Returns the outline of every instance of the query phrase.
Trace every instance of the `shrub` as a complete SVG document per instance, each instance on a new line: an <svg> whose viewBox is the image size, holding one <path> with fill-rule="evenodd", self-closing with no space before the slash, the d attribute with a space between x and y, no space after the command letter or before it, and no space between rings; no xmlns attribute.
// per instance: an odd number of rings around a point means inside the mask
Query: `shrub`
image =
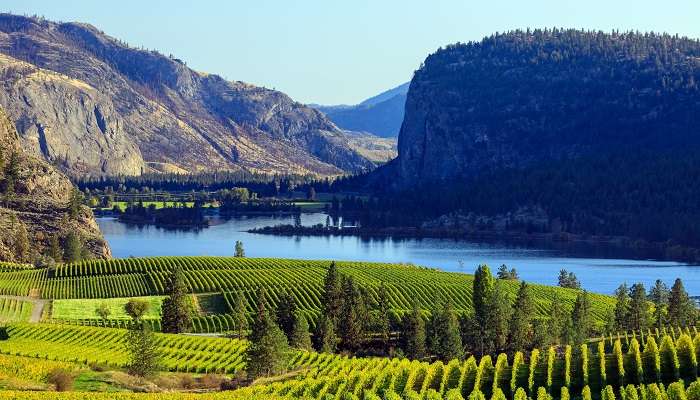
<svg viewBox="0 0 700 400"><path fill-rule="evenodd" d="M676 381L679 377L679 362L675 346L671 337L667 335L663 338L659 349L661 365L662 378L665 382Z"/></svg>
<svg viewBox="0 0 700 400"><path fill-rule="evenodd" d="M506 400L506 398L503 392L500 388L495 388L492 395L491 400Z"/></svg>
<svg viewBox="0 0 700 400"><path fill-rule="evenodd" d="M516 389L514 397L514 400L526 400L528 399L527 395L525 391L522 387L520 387Z"/></svg>
<svg viewBox="0 0 700 400"><path fill-rule="evenodd" d="M658 348L653 337L649 336L646 342L643 354L643 368L646 382L659 382L661 379L661 363Z"/></svg>
<svg viewBox="0 0 700 400"><path fill-rule="evenodd" d="M60 392L69 391L72 389L75 378L72 372L61 368L55 368L48 373L47 378L47 382L55 386L55 390Z"/></svg>
<svg viewBox="0 0 700 400"><path fill-rule="evenodd" d="M226 379L226 377L221 375L213 374L206 374L199 378L199 386L203 388L209 389L213 389L220 388L222 384Z"/></svg>
<svg viewBox="0 0 700 400"><path fill-rule="evenodd" d="M474 389L470 395L469 394L468 400L485 400L485 396L484 395L480 390L476 389L475 390Z"/></svg>
<svg viewBox="0 0 700 400"><path fill-rule="evenodd" d="M636 338L633 338L630 343L630 346L628 352L628 357L630 364L630 369L627 373L627 379L633 383L638 384L642 383L644 378L644 374L643 367L640 350L639 343Z"/></svg>
<svg viewBox="0 0 700 400"><path fill-rule="evenodd" d="M196 386L195 381L191 375L187 374L181 376L180 381L180 387L184 389L194 389Z"/></svg>
<svg viewBox="0 0 700 400"><path fill-rule="evenodd" d="M585 385L582 390L581 397L582 400L592 400L591 392L589 386L587 385Z"/></svg>
<svg viewBox="0 0 700 400"><path fill-rule="evenodd" d="M682 381L671 383L668 387L667 391L667 395L669 400L687 400L686 393Z"/></svg>
<svg viewBox="0 0 700 400"><path fill-rule="evenodd" d="M551 400L551 398L544 387L539 387L537 393L537 395L536 400Z"/></svg>
<svg viewBox="0 0 700 400"><path fill-rule="evenodd" d="M614 391L611 385L606 385L601 394L601 400L614 400L616 399Z"/></svg>
<svg viewBox="0 0 700 400"><path fill-rule="evenodd" d="M624 396L625 400L639 400L639 395L636 387L632 385L627 385L625 389L624 390ZM632 339L635 340L637 339Z"/></svg>
<svg viewBox="0 0 700 400"><path fill-rule="evenodd" d="M679 366L683 378L692 379L697 378L697 359L693 342L687 334L681 335L676 343Z"/></svg>
<svg viewBox="0 0 700 400"><path fill-rule="evenodd" d="M561 389L560 400L570 400L570 396L569 391L567 387L563 386Z"/></svg>
<svg viewBox="0 0 700 400"><path fill-rule="evenodd" d="M700 400L700 381L696 380L690 384L686 392L687 398L689 400Z"/></svg>

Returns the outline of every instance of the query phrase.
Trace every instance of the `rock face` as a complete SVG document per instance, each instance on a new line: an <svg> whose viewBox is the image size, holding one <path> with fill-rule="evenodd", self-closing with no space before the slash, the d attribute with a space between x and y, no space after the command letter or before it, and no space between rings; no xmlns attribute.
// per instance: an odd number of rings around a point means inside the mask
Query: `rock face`
<svg viewBox="0 0 700 400"><path fill-rule="evenodd" d="M111 256L110 250L103 238L91 211L82 205L74 216L70 217L69 204L72 195L73 187L68 178L43 160L22 150L19 137L11 120L4 111L0 108L0 186L3 192L0 208L0 261L33 262L35 254L46 254L53 236L63 241L69 232L76 232L84 243L84 247L92 257L107 258ZM30 250L22 254L18 243L20 237L26 237ZM12 188L8 194L8 184ZM10 175L12 183L8 183Z"/></svg>
<svg viewBox="0 0 700 400"><path fill-rule="evenodd" d="M330 175L371 169L373 164L350 147L344 134L320 112L295 102L282 93L191 70L180 60L154 52L132 48L89 25L77 23L56 23L0 13L0 74L4 91L0 96L0 103L16 123L24 149L59 163L72 174L139 174L146 171L189 172L245 169L256 172Z"/></svg>
<svg viewBox="0 0 700 400"><path fill-rule="evenodd" d="M381 173L388 174L397 186L405 188L417 183L460 181L472 178L483 172L506 168L523 168L543 162L571 159L591 155L620 154L638 149L656 150L700 145L700 85L700 45L698 41L666 35L587 32L570 30L518 31L487 38L480 42L448 46L429 56L411 81L406 104L406 113L399 137L398 158Z"/></svg>

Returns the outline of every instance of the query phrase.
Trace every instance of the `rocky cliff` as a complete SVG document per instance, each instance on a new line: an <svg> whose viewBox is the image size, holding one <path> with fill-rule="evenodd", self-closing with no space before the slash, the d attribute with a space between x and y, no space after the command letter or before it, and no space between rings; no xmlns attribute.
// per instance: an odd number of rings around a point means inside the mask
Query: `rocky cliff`
<svg viewBox="0 0 700 400"><path fill-rule="evenodd" d="M406 104L406 113L399 137L397 160L389 167L401 187L422 182L445 182L472 178L484 172L507 168L522 168L546 162L604 154L623 153L640 149L655 151L672 148L683 148L700 144L697 127L700 123L700 43L696 40L667 35L589 32L570 30L537 30L494 35L479 42L451 45L429 56L412 79Z"/></svg>
<svg viewBox="0 0 700 400"><path fill-rule="evenodd" d="M90 209L82 205L71 211L70 204L73 188L68 178L43 160L22 150L19 136L10 118L0 109L0 216L0 261L33 262L38 254L47 254L53 237L60 243L65 241L69 233L77 233L89 257L110 258L110 250L103 238Z"/></svg>
<svg viewBox="0 0 700 400"><path fill-rule="evenodd" d="M77 23L55 23L39 19L0 13L0 83L3 87L0 103L15 122L25 150L60 164L72 174L139 174L145 171L192 172L220 169L278 173L306 173L329 175L372 169L373 164L350 147L347 137L320 112L293 101L283 93L239 82L229 82L218 76L197 72L187 67L183 61L151 51L132 48L89 25Z"/></svg>

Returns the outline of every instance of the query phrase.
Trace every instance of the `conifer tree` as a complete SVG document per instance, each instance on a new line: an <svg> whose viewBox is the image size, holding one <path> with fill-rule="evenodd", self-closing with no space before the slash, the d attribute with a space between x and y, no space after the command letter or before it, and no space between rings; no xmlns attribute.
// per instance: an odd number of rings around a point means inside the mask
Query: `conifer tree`
<svg viewBox="0 0 700 400"><path fill-rule="evenodd" d="M426 330L425 323L418 303L415 299L412 303L412 311L404 316L402 323L403 326L401 338L404 352L407 357L411 359L423 359L426 355Z"/></svg>
<svg viewBox="0 0 700 400"><path fill-rule="evenodd" d="M564 309L563 303L556 293L552 300L548 321L547 334L550 338L549 342L542 345L559 344L565 344L564 340L567 326L571 320L571 313Z"/></svg>
<svg viewBox="0 0 700 400"><path fill-rule="evenodd" d="M442 308L436 316L432 320L432 329L434 336L431 345L431 351L435 356L444 361L449 361L453 359L461 359L463 355L463 348L458 318L449 300L444 302Z"/></svg>
<svg viewBox="0 0 700 400"><path fill-rule="evenodd" d="M55 234L50 237L49 254L48 254L56 263L60 263L63 261L63 257L59 241L58 235Z"/></svg>
<svg viewBox="0 0 700 400"><path fill-rule="evenodd" d="M14 244L14 249L15 257L16 261L21 262L29 262L30 246L28 233L24 224L18 221L15 235Z"/></svg>
<svg viewBox="0 0 700 400"><path fill-rule="evenodd" d="M65 239L64 248L64 261L70 263L80 261L82 257L82 243L80 237L76 233L71 231L68 234Z"/></svg>
<svg viewBox="0 0 700 400"><path fill-rule="evenodd" d="M386 352L389 344L390 329L389 312L390 307L387 289L382 281L377 293L378 300L377 305L377 331L379 334L379 338L383 348Z"/></svg>
<svg viewBox="0 0 700 400"><path fill-rule="evenodd" d="M163 333L181 333L190 331L192 327L192 319L190 303L187 294L188 290L183 270L181 265L177 265L172 270L166 288L165 293L169 296L162 302L162 311L161 324Z"/></svg>
<svg viewBox="0 0 700 400"><path fill-rule="evenodd" d="M508 336L508 325L511 314L511 307L507 293L504 287L503 281L498 280L495 284L492 297L489 303L490 317L489 327L491 332L489 336L492 338L492 344L490 347L494 350L502 350L506 347Z"/></svg>
<svg viewBox="0 0 700 400"><path fill-rule="evenodd" d="M348 277L343 280L343 286L342 303L340 313L340 318L338 323L342 349L353 351L359 349L364 339L366 319L362 317L364 307L363 299L352 278Z"/></svg>
<svg viewBox="0 0 700 400"><path fill-rule="evenodd" d="M258 295L257 314L252 328L250 345L246 351L246 369L249 377L254 378L282 373L286 368L290 352L287 338L271 316L268 307L265 290L262 287Z"/></svg>
<svg viewBox="0 0 700 400"><path fill-rule="evenodd" d="M277 307L277 322L289 340L291 340L296 322L297 307L295 298L290 294L287 293L281 296L280 300Z"/></svg>
<svg viewBox="0 0 700 400"><path fill-rule="evenodd" d="M243 242L237 240L235 243L234 256L235 257L241 258L245 257L245 252L243 244Z"/></svg>
<svg viewBox="0 0 700 400"><path fill-rule="evenodd" d="M646 289L642 283L637 283L632 286L630 290L629 316L628 320L630 329L639 331L640 330L646 330L650 325L651 316L649 312L648 301L646 294Z"/></svg>
<svg viewBox="0 0 700 400"><path fill-rule="evenodd" d="M669 299L668 312L669 322L674 326L687 326L695 323L696 318L696 309L692 301L685 290L682 282L680 278L677 278L672 287Z"/></svg>
<svg viewBox="0 0 700 400"><path fill-rule="evenodd" d="M234 328L236 332L239 339L243 339L249 327L247 315L247 303L245 298L240 290L235 293L234 301L233 320Z"/></svg>
<svg viewBox="0 0 700 400"><path fill-rule="evenodd" d="M654 287L650 291L649 297L654 304L653 318L657 329L662 329L660 328L667 323L667 314L668 302L670 294L667 286L662 280L656 280Z"/></svg>
<svg viewBox="0 0 700 400"><path fill-rule="evenodd" d="M623 283L615 290L616 303L614 311L615 319L615 329L618 331L624 331L628 329L629 325L628 320L630 303L629 294L628 296L629 290L627 285Z"/></svg>
<svg viewBox="0 0 700 400"><path fill-rule="evenodd" d="M472 301L474 309L474 320L478 331L475 342L477 351L482 355L489 351L493 340L492 329L490 329L491 318L493 314L492 305L493 296L495 289L495 280L487 265L480 265L476 270L474 275L472 295Z"/></svg>
<svg viewBox="0 0 700 400"><path fill-rule="evenodd" d="M323 312L333 323L335 328L340 314L340 309L342 305L342 291L340 275L337 269L335 262L332 262L327 271L324 281L324 287L322 297L322 302Z"/></svg>
<svg viewBox="0 0 700 400"><path fill-rule="evenodd" d="M306 319L303 315L297 315L294 320L294 326L292 334L290 343L292 347L303 350L311 351L313 349L312 347L311 340L308 323Z"/></svg>
<svg viewBox="0 0 700 400"><path fill-rule="evenodd" d="M322 314L317 324L317 328L315 336L316 340L316 347L318 351L326 353L334 353L337 348L338 339L335 333L335 329L334 324L331 318L324 314Z"/></svg>
<svg viewBox="0 0 700 400"><path fill-rule="evenodd" d="M578 345L584 343L589 337L591 333L592 325L591 306L587 291L584 290L578 294L573 307L571 319L572 321L573 333L572 337L574 344Z"/></svg>
<svg viewBox="0 0 700 400"><path fill-rule="evenodd" d="M508 347L513 351L517 351L531 347L532 336L533 303L527 283L523 281L520 286L513 308L509 325L509 332Z"/></svg>

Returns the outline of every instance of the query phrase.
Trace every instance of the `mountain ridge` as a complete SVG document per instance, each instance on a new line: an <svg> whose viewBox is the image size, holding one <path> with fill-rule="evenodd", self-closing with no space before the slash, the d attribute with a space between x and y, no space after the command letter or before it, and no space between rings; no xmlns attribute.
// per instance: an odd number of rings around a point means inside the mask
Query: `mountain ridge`
<svg viewBox="0 0 700 400"><path fill-rule="evenodd" d="M0 13L0 52L6 56L0 64L6 96L0 98L0 104L6 108L18 127L25 149L62 165L69 172L81 175L89 174L136 175L146 171L193 172L215 169L235 170L244 169L256 172L313 174L323 176L365 171L373 168L373 163L352 149L343 133L321 113L292 100L283 93L235 81L227 81L217 75L193 71L180 60L149 51L132 48L85 23L61 23ZM67 78L46 80L51 72Z"/></svg>

